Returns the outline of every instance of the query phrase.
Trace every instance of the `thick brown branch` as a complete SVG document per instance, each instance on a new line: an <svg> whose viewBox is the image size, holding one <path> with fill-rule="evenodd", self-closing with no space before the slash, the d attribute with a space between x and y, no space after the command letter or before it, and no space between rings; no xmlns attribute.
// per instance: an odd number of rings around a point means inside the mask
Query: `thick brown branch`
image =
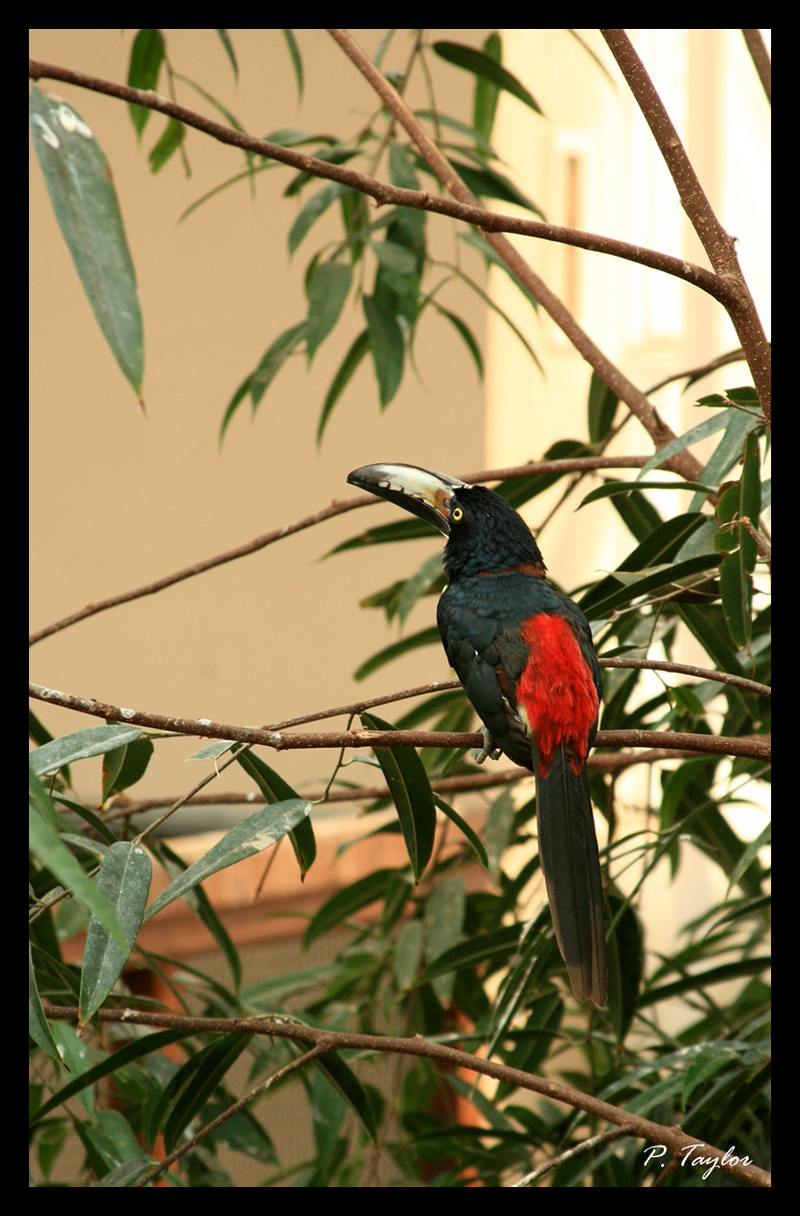
<svg viewBox="0 0 800 1216"><path fill-rule="evenodd" d="M736 297L726 308L735 327L747 360L767 423L771 421L771 352L753 300L739 264L735 249L735 239L727 233L715 214L676 130L641 60L624 29L600 29L648 125L676 186L681 203L701 242L716 273L728 282Z"/></svg>
<svg viewBox="0 0 800 1216"><path fill-rule="evenodd" d="M399 205L446 215L461 220L488 232L508 232L571 245L629 260L683 279L724 303L730 296L728 285L706 268L689 263L684 259L613 238L580 230L488 211L476 201L472 204L432 196L426 192L408 190L380 182L349 167L330 164L289 148L252 137L223 126L154 93L119 85L54 65L29 61L29 77L56 79L122 99L161 112L218 140L280 162L312 175L338 181L374 198L381 205Z"/></svg>
<svg viewBox="0 0 800 1216"><path fill-rule="evenodd" d="M607 357L582 329L563 303L534 271L506 237L484 231L485 238L561 329L581 356L586 360L598 375L620 398L637 418L658 448L674 438L674 434L660 417L646 396ZM408 133L437 177L457 200L470 206L479 206L477 200L427 134L397 92L346 30L337 28L327 30L344 50ZM665 465L689 480L698 480L701 470L699 462L685 450Z"/></svg>
<svg viewBox="0 0 800 1216"><path fill-rule="evenodd" d="M233 741L273 748L277 750L302 749L413 747L479 748L484 745L482 735L453 732L392 731L388 732L363 730L334 733L295 734L242 727L236 725L158 715L110 705L30 684L29 695L40 700L109 720L177 734ZM721 737L687 733L629 730L597 732L595 747L657 747L719 754L738 755L765 760L771 757L771 746L762 739Z"/></svg>
<svg viewBox="0 0 800 1216"><path fill-rule="evenodd" d="M771 104L771 60L760 29L743 29L741 31L767 98Z"/></svg>
<svg viewBox="0 0 800 1216"><path fill-rule="evenodd" d="M329 1050L377 1051L439 1060L455 1068L464 1069L541 1095L623 1128L632 1136L667 1146L673 1154L681 1156L690 1148L700 1155L718 1159L720 1169L754 1186L771 1187L771 1174L750 1163L728 1160L723 1151L689 1136L678 1127L658 1124L556 1081L544 1078L417 1036L410 1038L343 1032L306 1026L282 1016L247 1018L198 1018L129 1009L100 1009L96 1015L100 1021L184 1030L189 1034L228 1033L254 1034L314 1045L325 1044ZM54 1020L79 1021L79 1010L73 1007L45 1006L44 1013Z"/></svg>

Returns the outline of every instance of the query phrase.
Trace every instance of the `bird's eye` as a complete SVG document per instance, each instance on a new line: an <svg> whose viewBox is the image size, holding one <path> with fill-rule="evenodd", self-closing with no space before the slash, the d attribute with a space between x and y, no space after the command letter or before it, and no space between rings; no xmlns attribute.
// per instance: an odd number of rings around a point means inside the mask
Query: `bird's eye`
<svg viewBox="0 0 800 1216"><path fill-rule="evenodd" d="M460 521L463 517L463 511L460 507L456 506L451 513L451 519L456 522Z"/></svg>

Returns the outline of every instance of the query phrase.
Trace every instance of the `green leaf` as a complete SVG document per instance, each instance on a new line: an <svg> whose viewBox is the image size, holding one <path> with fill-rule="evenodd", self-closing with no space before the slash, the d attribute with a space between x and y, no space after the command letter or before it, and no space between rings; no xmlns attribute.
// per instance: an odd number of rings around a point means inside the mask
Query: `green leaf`
<svg viewBox="0 0 800 1216"><path fill-rule="evenodd" d="M471 73L516 97L535 112L542 114L541 109L531 94L520 81L491 55L475 49L464 44L447 41L438 41L433 44L433 50L443 59Z"/></svg>
<svg viewBox="0 0 800 1216"><path fill-rule="evenodd" d="M424 916L427 958L431 963L460 942L466 908L466 894L462 877L455 873L434 886L427 900ZM456 976L454 971L437 977L433 981L433 988L440 1000L449 1002L452 998Z"/></svg>
<svg viewBox="0 0 800 1216"><path fill-rule="evenodd" d="M307 322L303 321L286 330L274 341L265 353L250 379L250 392L253 409L255 411L273 378L306 335ZM231 407L229 406L226 415L227 420Z"/></svg>
<svg viewBox="0 0 800 1216"><path fill-rule="evenodd" d="M237 761L256 783L269 804L301 799L295 790L287 783L259 757L251 751L247 750L236 755ZM289 834L301 872L301 876L305 875L311 867L316 857L316 844L312 821L308 815Z"/></svg>
<svg viewBox="0 0 800 1216"><path fill-rule="evenodd" d="M406 637L373 655L360 666L354 674L354 678L360 681L382 666L400 656L414 649L441 641L437 627L432 627Z"/></svg>
<svg viewBox="0 0 800 1216"><path fill-rule="evenodd" d="M106 898L113 909L127 945L124 952L95 917L90 918L82 958L80 1009L80 1025L84 1025L100 1006L116 982L133 947L143 916L149 891L152 869L150 858L142 846L131 842L118 841L109 848L101 864L97 881L98 889Z"/></svg>
<svg viewBox="0 0 800 1216"><path fill-rule="evenodd" d="M431 856L435 835L436 813L429 781L422 762L413 748L377 748L375 753L383 771L393 801L397 810L414 878L419 881ZM394 731L395 727L374 715L361 713L361 721L367 730Z"/></svg>
<svg viewBox="0 0 800 1216"><path fill-rule="evenodd" d="M148 908L144 920L148 919L211 875L271 846L293 829L310 813L311 803L301 799L290 799L262 808L239 823L205 854L172 882Z"/></svg>
<svg viewBox="0 0 800 1216"><path fill-rule="evenodd" d="M481 74L476 79L473 107L473 126L487 143L491 138L499 93L498 85ZM483 54L497 64L502 64L502 45L500 36L495 29L488 37L483 45Z"/></svg>
<svg viewBox="0 0 800 1216"><path fill-rule="evenodd" d="M433 796L435 805L449 818L468 840L484 868L489 869L489 860L483 844L478 836L466 820L461 817L454 809L435 793Z"/></svg>
<svg viewBox="0 0 800 1216"><path fill-rule="evenodd" d="M451 156L450 162L470 191L480 198L494 198L520 207L532 212L545 221L545 213L506 176L498 171L487 166L477 168ZM420 168L426 162L420 161Z"/></svg>
<svg viewBox="0 0 800 1216"><path fill-rule="evenodd" d="M494 265L503 271L530 303L536 313L539 307L539 302L528 287L522 284L507 263L493 247L489 245L484 236L473 230L470 230L459 234L460 239L466 244L476 250L485 260L487 267Z"/></svg>
<svg viewBox="0 0 800 1216"><path fill-rule="evenodd" d="M749 644L752 625L752 585L751 576L743 569L739 551L725 556L720 564L719 583L723 610L731 637L738 649L745 649Z"/></svg>
<svg viewBox="0 0 800 1216"><path fill-rule="evenodd" d="M235 80L238 82L238 66L235 54L229 34L228 29L221 29L217 28L216 32L229 58L233 71Z"/></svg>
<svg viewBox="0 0 800 1216"><path fill-rule="evenodd" d="M612 391L594 370L591 377L588 404L588 417L590 442L594 444L602 442L611 431L619 402L618 395Z"/></svg>
<svg viewBox="0 0 800 1216"><path fill-rule="evenodd" d="M404 624L407 617L418 599L443 580L444 572L442 561L442 554L439 552L426 559L416 574L407 580L401 593L397 605L397 614L400 625Z"/></svg>
<svg viewBox="0 0 800 1216"><path fill-rule="evenodd" d="M587 494L579 504L579 508L601 499L634 493L648 489L693 490L700 491L704 493L716 493L716 487L702 483L684 481L680 479L666 481L628 482L610 481Z"/></svg>
<svg viewBox="0 0 800 1216"><path fill-rule="evenodd" d="M32 1127L40 1122L53 1110L88 1086L92 1086L105 1077L153 1052L161 1051L166 1047L183 1039L191 1037L191 1032L184 1029L159 1031L145 1034L127 1043L115 1047L114 1051L95 1066L80 1074L59 1090L40 1107L36 1111L32 1119Z"/></svg>
<svg viewBox="0 0 800 1216"><path fill-rule="evenodd" d="M254 373L250 373L242 382L237 389L226 408L222 423L220 428L219 443L221 445L228 425L241 402L250 392L253 384Z"/></svg>
<svg viewBox="0 0 800 1216"><path fill-rule="evenodd" d="M43 1051L60 1065L61 1059L44 1012L38 990L33 962L31 943L29 941L29 1035Z"/></svg>
<svg viewBox="0 0 800 1216"><path fill-rule="evenodd" d="M152 174L158 172L183 142L186 132L184 125L171 117L164 131L159 139L150 152L148 157Z"/></svg>
<svg viewBox="0 0 800 1216"><path fill-rule="evenodd" d="M377 1146L378 1140L378 1127L374 1109L368 1094L354 1072L337 1052L329 1052L313 1061L316 1069L344 1100L359 1120L373 1141Z"/></svg>
<svg viewBox="0 0 800 1216"><path fill-rule="evenodd" d="M456 329L464 341L476 365L479 377L483 380L483 362L481 352L477 342L471 331L462 318L433 301L433 305L439 313L447 318Z"/></svg>
<svg viewBox="0 0 800 1216"><path fill-rule="evenodd" d="M295 219L290 230L288 240L289 254L293 254L309 230L331 204L348 192L350 188L336 182L329 182L306 202Z"/></svg>
<svg viewBox="0 0 800 1216"><path fill-rule="evenodd" d="M488 962L495 968L504 964L513 956L518 946L523 927L518 923L489 933L479 934L447 951L432 963L428 965L418 980L419 985L429 982L437 976L455 970L474 967Z"/></svg>
<svg viewBox="0 0 800 1216"><path fill-rule="evenodd" d="M55 214L99 325L119 365L137 395L141 397L143 370L143 331L136 280L108 162L88 125L70 106L34 87L30 95L30 112L34 143Z"/></svg>
<svg viewBox="0 0 800 1216"><path fill-rule="evenodd" d="M129 86L145 91L157 89L158 79L165 52L165 47L163 37L159 29L140 29L135 37L131 52L127 82ZM149 108L129 103L129 114L139 138L152 112Z"/></svg>
<svg viewBox="0 0 800 1216"><path fill-rule="evenodd" d="M44 745L29 754L29 765L36 776L42 776L55 771L64 765L86 758L106 753L132 742L140 737L143 732L141 727L118 724L112 724L90 728L62 737Z"/></svg>
<svg viewBox="0 0 800 1216"><path fill-rule="evenodd" d="M302 940L302 947L305 952L312 943L365 907L384 898L391 889L398 873L396 869L383 869L374 871L365 877L338 891L319 908L309 923Z"/></svg>
<svg viewBox="0 0 800 1216"><path fill-rule="evenodd" d="M302 100L304 83L303 69L302 60L300 54L292 29L283 28L282 30L292 61L297 82L299 100Z"/></svg>
<svg viewBox="0 0 800 1216"><path fill-rule="evenodd" d="M185 892L184 897L186 904L208 930L229 966L237 992L241 984L241 962L238 952L225 927L216 912L202 887L198 885ZM171 849L163 839L156 842L151 841L150 848L169 875L173 876L184 873L190 865Z"/></svg>
<svg viewBox="0 0 800 1216"><path fill-rule="evenodd" d="M716 567L718 563L718 556L710 554L702 554L686 561L662 565L640 575L626 572L618 572L617 581L624 581L624 586L590 605L591 619L603 619L610 613L618 610L643 595L652 595L660 591L677 590L680 582L706 570Z"/></svg>
<svg viewBox="0 0 800 1216"><path fill-rule="evenodd" d="M366 328L359 334L350 347L334 377L323 404L317 431L317 442L319 446L332 411L339 397L358 367L370 347L370 334Z"/></svg>
<svg viewBox="0 0 800 1216"><path fill-rule="evenodd" d="M378 380L381 409L390 403L398 388L403 375L404 347L402 332L395 316L374 297L364 296L363 303L376 375Z"/></svg>
<svg viewBox="0 0 800 1216"><path fill-rule="evenodd" d="M53 823L55 816L52 802L37 778L31 772L29 780L29 846L32 853L63 887L71 892L103 925L112 934L120 949L126 949L126 940L108 901L92 880L87 877L80 865L62 842Z"/></svg>
<svg viewBox="0 0 800 1216"><path fill-rule="evenodd" d="M144 774L154 753L154 746L151 739L139 739L122 747L118 751L106 753L103 766L102 802L137 783Z"/></svg>
<svg viewBox="0 0 800 1216"><path fill-rule="evenodd" d="M201 1110L223 1078L252 1040L252 1035L230 1033L202 1050L183 1066L164 1090L148 1129L151 1143L165 1113L169 1111L164 1126L164 1145L167 1153L172 1152L179 1142L183 1132Z"/></svg>
<svg viewBox="0 0 800 1216"><path fill-rule="evenodd" d="M352 280L352 271L350 267L340 263L327 262L316 267L311 277L306 335L308 361L310 366L315 352L336 324L349 291Z"/></svg>
<svg viewBox="0 0 800 1216"><path fill-rule="evenodd" d="M431 123L434 127L445 127L455 130L469 139L474 146L474 150L480 155L489 159L499 159L497 152L479 130L450 116L428 109L418 109L413 112L418 120ZM476 87L480 87L480 81Z"/></svg>
<svg viewBox="0 0 800 1216"><path fill-rule="evenodd" d="M400 541L420 539L429 539L439 534L433 526L422 520L407 520L403 519L387 525L382 525L368 529L333 548L324 556L330 556L337 553L374 544L393 543Z"/></svg>

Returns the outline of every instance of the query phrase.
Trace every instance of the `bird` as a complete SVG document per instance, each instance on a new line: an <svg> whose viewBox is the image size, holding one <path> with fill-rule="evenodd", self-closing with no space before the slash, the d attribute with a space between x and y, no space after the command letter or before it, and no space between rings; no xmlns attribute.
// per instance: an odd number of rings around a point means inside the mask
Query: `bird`
<svg viewBox="0 0 800 1216"><path fill-rule="evenodd" d="M447 657L483 726L484 747L475 759L506 757L534 773L539 854L557 942L575 998L603 1007L608 997L602 881L586 764L596 734L603 684L589 625L578 606L549 582L541 552L527 524L506 500L488 488L413 465L380 463L357 468L346 481L425 519L447 538L442 561L448 581L436 607L438 628Z"/></svg>

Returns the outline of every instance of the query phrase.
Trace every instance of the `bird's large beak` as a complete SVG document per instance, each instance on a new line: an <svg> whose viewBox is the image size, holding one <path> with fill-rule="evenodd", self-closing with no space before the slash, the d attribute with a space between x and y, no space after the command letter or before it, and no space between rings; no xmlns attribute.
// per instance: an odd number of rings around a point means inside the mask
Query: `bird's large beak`
<svg viewBox="0 0 800 1216"><path fill-rule="evenodd" d="M404 464L375 464L358 468L347 476L347 482L392 502L431 524L446 536L450 533L447 504L457 489L466 487L466 482L426 469Z"/></svg>

